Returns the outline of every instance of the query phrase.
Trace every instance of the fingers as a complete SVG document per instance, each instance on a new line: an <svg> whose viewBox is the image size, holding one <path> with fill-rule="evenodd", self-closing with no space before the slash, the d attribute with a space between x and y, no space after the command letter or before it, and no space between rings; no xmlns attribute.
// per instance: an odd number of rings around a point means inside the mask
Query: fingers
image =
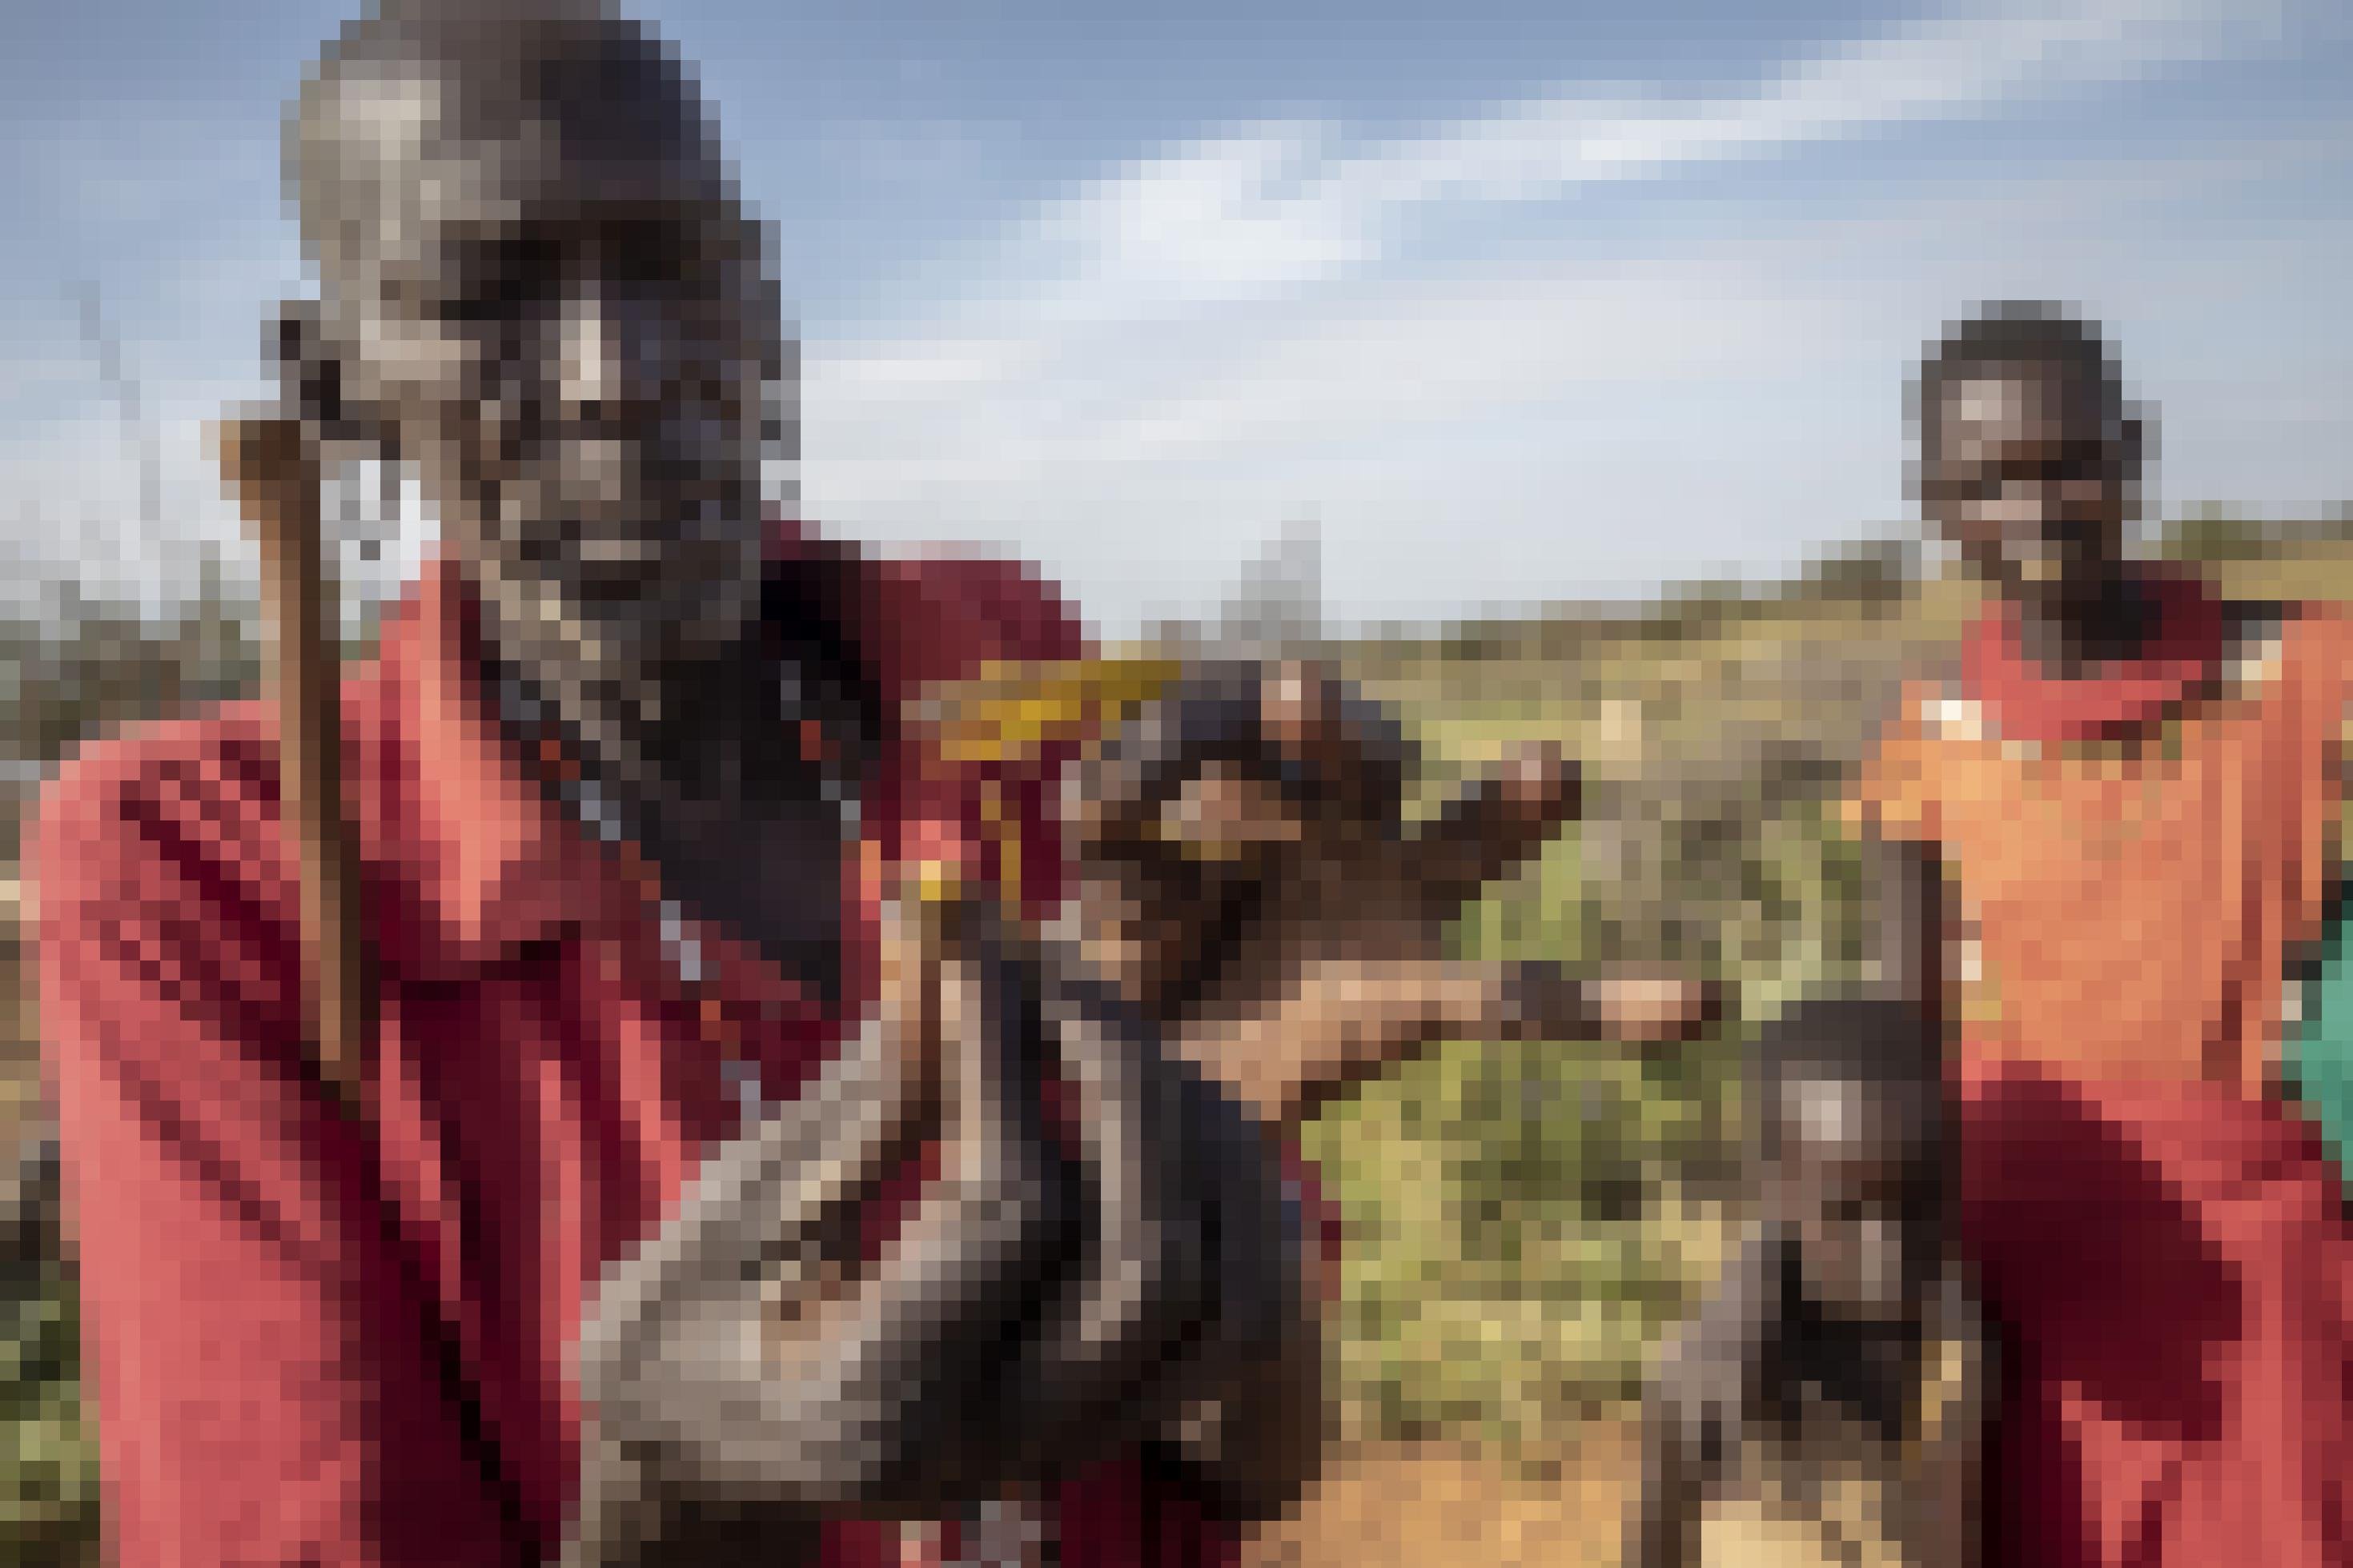
<svg viewBox="0 0 2353 1568"><path fill-rule="evenodd" d="M1390 856L1401 838L1398 821L1411 752L1399 725L1314 665L1219 665L1198 669L1140 716L1087 770L1071 813L1082 858L1082 906L1092 912L1099 956L1111 964L1127 994L1156 1016L1173 1018L1220 988L1243 929L1258 926L1271 899L1293 916L1314 920L1313 890L1356 887L1357 868L1378 868L1379 900L1403 907ZM1263 940L1284 945L1280 933L1261 932Z"/></svg>
<svg viewBox="0 0 2353 1568"><path fill-rule="evenodd" d="M1496 1039L1672 1043L1694 1037L1722 1017L1727 1000L1723 988L1704 981L1652 973L1577 977L1559 965L1395 956L1321 960L1303 966L1279 1002L1239 1015L1205 1017L1188 1026L1178 1048L1271 1122L1287 1126L1311 1116L1333 1099L1444 1039Z"/></svg>
<svg viewBox="0 0 2353 1568"><path fill-rule="evenodd" d="M1315 664L1294 660L1271 667L1260 677L1259 718L1271 755L1290 767L1304 784L1318 822L1389 830L1397 825L1413 761L1412 749L1400 725L1385 710Z"/></svg>
<svg viewBox="0 0 2353 1568"><path fill-rule="evenodd" d="M928 1120L938 1105L939 1045L938 942L941 935L937 913L902 898L885 903L880 922L880 983L878 1027L883 1031L894 1069L901 1119L912 1122Z"/></svg>
<svg viewBox="0 0 2353 1568"><path fill-rule="evenodd" d="M1211 1305L1184 1352L1151 1391L1152 1426L1174 1457L1187 1464L1224 1517L1246 1522L1272 1519L1302 1493L1323 1449L1322 1340L1308 1282L1314 1270L1305 1217L1262 1129L1207 1079L1187 1070L1181 1077L1187 1102L1186 1133L1200 1152L1216 1258L1209 1279Z"/></svg>
<svg viewBox="0 0 2353 1568"><path fill-rule="evenodd" d="M1580 792L1578 771L1552 746L1527 747L1460 793L1413 840L1405 854L1411 876L1431 918L1449 919L1487 883L1520 865L1578 814Z"/></svg>
<svg viewBox="0 0 2353 1568"><path fill-rule="evenodd" d="M1348 1089L1450 1034L1476 1034L1504 1016L1506 1005L1500 966L1419 958L1343 956L1308 961L1292 972L1276 1000L1208 1015L1189 1023L1177 1047L1185 1057L1219 1079L1261 1121L1279 1127L1295 1124Z"/></svg>
<svg viewBox="0 0 2353 1568"><path fill-rule="evenodd" d="M1715 1026L1725 1016L1728 1003L1727 988L1713 981L1654 974L1629 974L1599 979L1588 983L1596 1021L1602 1037L1637 1044L1674 1044L1688 1041Z"/></svg>
<svg viewBox="0 0 2353 1568"><path fill-rule="evenodd" d="M1079 842L1091 852L1113 854L1155 843L1160 813L1171 797L1214 763L1234 763L1247 770L1262 762L1264 754L1254 667L1216 666L1192 672L1131 721L1083 770L1079 798L1066 816Z"/></svg>
<svg viewBox="0 0 2353 1568"><path fill-rule="evenodd" d="M928 860L907 869L894 895L885 902L880 924L880 1014L899 1068L900 1106L895 1131L911 1136L934 1123L942 1102L943 1040L951 1037L970 1041L979 1038L967 963L996 939L988 923L996 912L954 865ZM944 1016L950 1007L961 1009L954 1019Z"/></svg>
<svg viewBox="0 0 2353 1568"><path fill-rule="evenodd" d="M925 906L941 928L935 965L943 1128L947 1141L944 1175L970 1188L987 1188L1037 1168L1050 1135L1044 1119L1044 1079L1051 1065L1040 981L1033 956L993 902L958 898Z"/></svg>
<svg viewBox="0 0 2353 1568"><path fill-rule="evenodd" d="M1081 1446L1102 1443L1134 1409L1137 1390L1197 1327L1206 1307L1204 1177L1177 1081L1161 1057L1143 1018L1096 984L1049 982L1047 1031L1056 1043L1060 1084L1073 1101L1071 1121L1092 1189L1078 1265L1009 1381L1003 1402L1008 1426L1032 1446L1025 1467L1043 1478Z"/></svg>
<svg viewBox="0 0 2353 1568"><path fill-rule="evenodd" d="M1576 975L1555 964L1525 963L1503 966L1504 1016L1498 1020L1498 1037L1565 1040L1613 1040L1634 1044L1666 1044L1685 1042L1713 1026L1723 1016L1727 999L1725 988L1710 981L1657 972L1623 972L1601 976Z"/></svg>
<svg viewBox="0 0 2353 1568"><path fill-rule="evenodd" d="M767 1335L760 1430L744 1459L803 1503L928 1509L995 1489L1008 1459L997 1379L1006 1351L1050 1300L1071 1249L1075 1200L1043 1115L1044 1002L1036 968L987 901L944 900L925 903L914 917L938 922L930 970L936 977L944 1167L877 1262L833 1287L818 1307L784 1325L798 1331Z"/></svg>
<svg viewBox="0 0 2353 1568"><path fill-rule="evenodd" d="M1158 810L1149 829L1155 838L1191 859L1229 862L1249 858L1271 846L1298 843L1304 834L1300 813L1272 780L1227 761L1211 761L1198 775L1185 782Z"/></svg>
<svg viewBox="0 0 2353 1568"><path fill-rule="evenodd" d="M1197 670L1139 716L1089 767L1070 819L1082 844L1102 849L1165 839L1169 806L1198 827L1178 835L1210 843L1209 826L1229 820L1253 840L1296 837L1301 825L1314 833L1343 823L1393 827L1400 809L1413 754L1403 730L1389 715L1317 666L1294 661L1272 666L1219 664ZM1189 788L1196 797L1190 808L1180 803Z"/></svg>

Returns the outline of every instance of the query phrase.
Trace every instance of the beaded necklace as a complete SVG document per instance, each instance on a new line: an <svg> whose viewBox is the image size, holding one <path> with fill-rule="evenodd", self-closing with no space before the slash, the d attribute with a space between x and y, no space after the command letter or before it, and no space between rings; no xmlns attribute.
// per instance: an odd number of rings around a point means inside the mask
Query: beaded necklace
<svg viewBox="0 0 2353 1568"><path fill-rule="evenodd" d="M540 764L539 773L572 819L613 858L650 913L668 969L681 989L696 1001L704 1036L718 1046L724 1077L746 1129L765 1113L767 1104L757 1068L716 995L702 991L711 977L702 949L681 902L661 893L658 869L638 847L650 822L631 820L614 793L576 760L551 721L551 706L515 675L496 681L501 716ZM938 1522L910 1520L898 1527L902 1562L928 1568L1044 1568L1060 1558L1051 1516L1020 1500L996 1500L961 1512L957 1556L944 1559ZM840 742L807 697L799 670L787 661L776 672L776 718L797 741L801 760L818 771L819 796L836 810L843 842L855 844L863 837L863 812L853 749ZM1008 825L991 820L1001 837L1009 837ZM987 805L998 805L991 791Z"/></svg>
<svg viewBox="0 0 2353 1568"><path fill-rule="evenodd" d="M641 848L657 825L649 809L624 805L626 797L599 777L562 738L550 703L513 672L502 672L495 682L500 714L510 732L521 738L542 782L570 819L606 852L636 892L650 921L668 973L695 1008L703 1032L721 1053L723 1074L747 1127L766 1108L756 1062L744 1051L741 1032L708 984L715 977L684 904L663 892L659 869ZM775 674L774 718L797 741L801 761L817 771L819 797L836 812L841 841L855 845L862 835L861 795L851 748L840 743L807 700L798 670L786 662Z"/></svg>

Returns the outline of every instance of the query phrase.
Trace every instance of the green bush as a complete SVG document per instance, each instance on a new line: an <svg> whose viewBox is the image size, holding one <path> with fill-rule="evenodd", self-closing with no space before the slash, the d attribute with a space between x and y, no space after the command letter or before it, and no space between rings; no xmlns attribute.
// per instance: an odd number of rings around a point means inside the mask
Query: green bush
<svg viewBox="0 0 2353 1568"><path fill-rule="evenodd" d="M83 1421L79 1395L78 1317L73 1291L62 1268L50 1264L9 1281L0 1302L0 1561L30 1568L84 1563L94 1561L98 1518L97 1469L91 1437Z"/></svg>
<svg viewBox="0 0 2353 1568"><path fill-rule="evenodd" d="M1743 1014L1712 1040L1641 1054L1619 1046L1456 1043L1370 1087L1307 1130L1306 1142L1347 1229L1336 1321L1343 1426L1366 1436L1475 1436L1506 1448L1552 1445L1587 1416L1633 1398L1662 1335L1713 1279L1738 1222L1738 1063L1743 1027L1806 987L1857 973L1862 945L1858 857L1833 826L1830 801L1870 731L1851 668L1774 651L1771 676L1675 659L1577 677L1558 665L1465 661L1421 676L1407 705L1430 747L1435 782L1508 740L1541 735L1583 755L1597 715L1639 708L1644 734L1631 778L1595 800L1602 821L1551 844L1528 870L1467 911L1454 935L1462 952L1497 959L1683 961L1736 982ZM1511 694L1487 705L1463 694L1482 689Z"/></svg>

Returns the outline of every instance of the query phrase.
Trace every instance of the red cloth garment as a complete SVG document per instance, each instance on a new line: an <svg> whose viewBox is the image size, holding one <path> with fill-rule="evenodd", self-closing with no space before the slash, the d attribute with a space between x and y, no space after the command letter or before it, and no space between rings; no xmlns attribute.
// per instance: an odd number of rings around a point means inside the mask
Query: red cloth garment
<svg viewBox="0 0 2353 1568"><path fill-rule="evenodd" d="M1985 705L2002 732L2012 739L2053 743L2093 742L2126 733L2179 706L2210 679L2222 649L2225 627L2222 603L2200 578L2150 569L2141 581L2155 601L2156 627L2138 658L2096 676L2053 680L2023 651L2019 610L2006 602L1996 605L1968 633L1963 646L1963 682L1973 697Z"/></svg>
<svg viewBox="0 0 2353 1568"><path fill-rule="evenodd" d="M2340 1212L2341 1180L2310 1125L2288 1107L2208 1085L2092 1083L2010 1063L1965 1079L1961 1101L1961 1236L1991 1318L2004 1329L2002 1394L1988 1471L1994 1498L1987 1562L2016 1568L2106 1568L2168 1564L2321 1568L2353 1561L2353 1509L2344 1481L2353 1471L2353 1323L2348 1323L2349 1249Z"/></svg>
<svg viewBox="0 0 2353 1568"><path fill-rule="evenodd" d="M638 889L527 777L499 731L477 674L475 610L459 572L437 561L386 624L381 655L343 684L345 781L361 850L364 915L380 963L381 1026L367 1068L377 1124L362 1130L332 1110L304 1061L294 870L280 827L274 719L247 703L87 747L45 797L32 851L41 890L40 998L79 1237L88 1397L95 1415L114 1560L127 1568L265 1564L439 1568L517 1563L558 1540L577 1489L579 1426L569 1347L600 1269L651 1233L709 1143L734 1130L736 1110L713 1039L724 1035L756 1063L771 1096L790 1095L839 1041L844 1026L724 934L704 931L701 993L685 995ZM1076 617L1021 568L972 560L881 563L780 530L774 568L818 583L888 705L990 658L1062 658L1085 646ZM892 862L922 852L986 862L976 777L941 773L894 735L840 885L808 889L844 901L848 1011L872 998L879 900ZM1139 1545L1163 1511L1117 1457L1061 1500L1088 1522L1065 1561L1076 1568L1219 1561L1219 1532L1202 1528L1172 1557ZM1022 818L1022 890L1050 902L1060 862L1039 772L1000 778L1000 806ZM439 1380L432 1324L444 1330L501 1461L501 1487L486 1482ZM838 1568L899 1562L896 1530L845 1525L828 1542Z"/></svg>

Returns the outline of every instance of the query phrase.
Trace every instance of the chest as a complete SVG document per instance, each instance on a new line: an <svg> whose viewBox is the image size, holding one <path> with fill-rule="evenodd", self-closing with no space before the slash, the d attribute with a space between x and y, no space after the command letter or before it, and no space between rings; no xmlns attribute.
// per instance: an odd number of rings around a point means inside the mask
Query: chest
<svg viewBox="0 0 2353 1568"><path fill-rule="evenodd" d="M2126 743L2056 747L2006 739L1979 708L1956 693L1922 703L1919 775L1933 795L1928 820L1958 897L1962 921L1957 975L1964 1021L1988 1037L2014 1035L2109 1070L2242 1079L2261 1070L2254 1052L2277 1008L2285 963L2316 918L2337 840L2335 752L2341 704L2259 648L2213 693Z"/></svg>
<svg viewBox="0 0 2353 1568"><path fill-rule="evenodd" d="M2299 722L2283 702L2259 692L2217 700L2128 742L2098 745L2049 746L2008 740L1966 699L1945 699L1931 706L1927 729L1938 780L1937 834L1970 894L1983 902L2063 894L2075 884L2094 884L2139 898L2180 882L2183 858L2243 858L2279 845L2283 836L2316 827L2327 735Z"/></svg>
<svg viewBox="0 0 2353 1568"><path fill-rule="evenodd" d="M659 843L661 898L651 910L668 957L688 984L699 984L710 932L723 932L822 1002L837 1005L841 998L845 901L855 892L849 881L856 847L837 803L810 797L688 818Z"/></svg>

